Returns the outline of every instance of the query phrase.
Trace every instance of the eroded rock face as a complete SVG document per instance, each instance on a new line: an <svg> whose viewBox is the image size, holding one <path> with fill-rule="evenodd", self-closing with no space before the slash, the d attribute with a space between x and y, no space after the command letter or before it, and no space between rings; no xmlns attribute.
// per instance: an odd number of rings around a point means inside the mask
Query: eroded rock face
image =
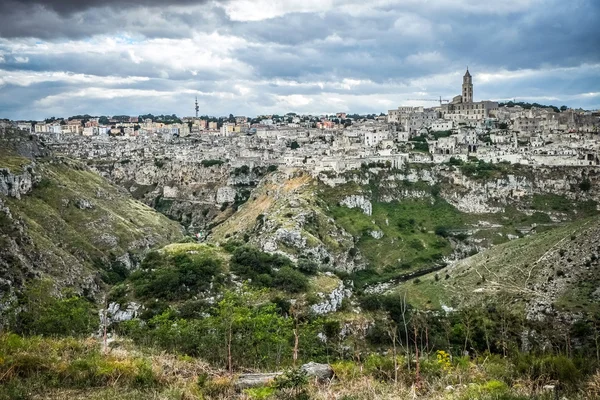
<svg viewBox="0 0 600 400"><path fill-rule="evenodd" d="M372 214L372 205L370 201L366 197L362 195L352 195L343 199L339 204L351 208L360 208L364 214L371 216Z"/></svg>
<svg viewBox="0 0 600 400"><path fill-rule="evenodd" d="M220 204L227 203L232 203L235 201L237 192L235 188L230 186L225 186L218 188L216 195L216 203L220 205Z"/></svg>
<svg viewBox="0 0 600 400"><path fill-rule="evenodd" d="M32 189L34 185L40 181L40 177L36 174L34 169L35 165L33 163L26 166L23 172L19 174L12 173L10 169L6 168L0 168L0 194L20 199L21 195L29 193Z"/></svg>
<svg viewBox="0 0 600 400"><path fill-rule="evenodd" d="M329 295L327 295L320 293L320 294L324 299L324 301L320 303L311 306L311 310L316 314L321 315L334 312L338 310L342 307L344 299L349 297L352 295L352 291L350 289L346 289L342 281L339 286L332 291Z"/></svg>
<svg viewBox="0 0 600 400"><path fill-rule="evenodd" d="M378 240L379 239L383 238L384 235L383 231L379 230L374 230L370 232L370 234L373 238Z"/></svg>
<svg viewBox="0 0 600 400"><path fill-rule="evenodd" d="M76 204L77 208L84 210L93 209L94 207L92 203L89 200L81 198L79 199L77 199Z"/></svg>
<svg viewBox="0 0 600 400"><path fill-rule="evenodd" d="M119 303L111 302L108 306L106 310L106 321L107 325L114 323L122 322L131 320L137 317L139 311L142 305L134 302L129 302L126 306L122 307ZM105 310L100 310L99 313L102 322L104 319L104 314Z"/></svg>

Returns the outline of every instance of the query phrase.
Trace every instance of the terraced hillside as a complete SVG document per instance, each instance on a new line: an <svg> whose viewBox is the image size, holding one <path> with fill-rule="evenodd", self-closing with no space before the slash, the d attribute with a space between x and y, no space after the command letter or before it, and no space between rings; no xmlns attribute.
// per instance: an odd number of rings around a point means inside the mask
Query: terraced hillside
<svg viewBox="0 0 600 400"><path fill-rule="evenodd" d="M529 318L543 319L547 316L574 314L597 314L600 310L600 241L600 218L593 217L535 235L505 243L458 262L440 271L403 284L393 290L407 293L408 298L414 305L425 308L458 307L489 302L513 304L523 309Z"/></svg>

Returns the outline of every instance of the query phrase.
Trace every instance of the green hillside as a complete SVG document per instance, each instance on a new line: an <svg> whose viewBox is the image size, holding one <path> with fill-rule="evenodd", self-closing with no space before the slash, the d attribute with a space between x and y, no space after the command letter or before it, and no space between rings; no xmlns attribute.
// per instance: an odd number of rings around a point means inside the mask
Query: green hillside
<svg viewBox="0 0 600 400"><path fill-rule="evenodd" d="M597 241L600 236L600 218L592 217L587 219L566 225L552 230L499 245L481 253L460 261L438 272L402 284L395 290L407 293L410 302L417 306L427 308L438 308L442 305L456 307L476 304L489 299L496 302L520 304L532 312L541 306L548 312L560 311L593 313L598 313L600 309L598 299L600 284L600 267L598 261L599 248Z"/></svg>
<svg viewBox="0 0 600 400"><path fill-rule="evenodd" d="M0 288L0 294L19 288L30 279L45 277L53 278L58 287L70 286L91 296L98 292L103 283L115 283L124 278L133 266L148 249L182 239L180 226L149 207L132 199L130 195L89 170L81 164L73 161L53 158L38 159L31 172L33 188L19 198L0 195L0 277L9 283ZM22 175L21 165L30 165L33 160L20 156L14 151L4 150L0 156L0 168L8 168L8 174Z"/></svg>

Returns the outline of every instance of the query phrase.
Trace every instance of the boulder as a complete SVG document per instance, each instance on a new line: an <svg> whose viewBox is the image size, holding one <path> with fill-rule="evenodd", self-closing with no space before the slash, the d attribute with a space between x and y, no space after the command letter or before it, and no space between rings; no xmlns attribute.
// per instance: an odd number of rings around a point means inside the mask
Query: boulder
<svg viewBox="0 0 600 400"><path fill-rule="evenodd" d="M283 373L279 372L277 373L253 373L243 374L239 375L237 379L234 384L234 386L237 390L241 390L249 388L265 386L272 382L276 377L281 375Z"/></svg>
<svg viewBox="0 0 600 400"><path fill-rule="evenodd" d="M94 207L93 205L89 200L81 198L77 200L76 203L77 208L82 209L80 210L93 209Z"/></svg>
<svg viewBox="0 0 600 400"><path fill-rule="evenodd" d="M334 376L334 372L330 365L311 362L302 365L301 369L306 372L309 377L314 377L321 381L329 380Z"/></svg>

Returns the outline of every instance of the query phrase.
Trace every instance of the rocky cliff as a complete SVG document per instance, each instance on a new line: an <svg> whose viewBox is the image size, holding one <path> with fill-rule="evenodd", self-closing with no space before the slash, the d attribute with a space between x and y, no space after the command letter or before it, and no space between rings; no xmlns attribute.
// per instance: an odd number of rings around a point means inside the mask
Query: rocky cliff
<svg viewBox="0 0 600 400"><path fill-rule="evenodd" d="M0 299L6 300L30 279L48 277L55 282L57 289L68 286L90 297L97 295L105 284L123 278L136 264L141 255L150 248L178 240L182 237L181 227L142 203L136 201L125 191L111 184L78 162L54 157L47 152L41 157L21 150L41 145L37 140L13 132L8 140L5 136L1 138L0 173Z"/></svg>

